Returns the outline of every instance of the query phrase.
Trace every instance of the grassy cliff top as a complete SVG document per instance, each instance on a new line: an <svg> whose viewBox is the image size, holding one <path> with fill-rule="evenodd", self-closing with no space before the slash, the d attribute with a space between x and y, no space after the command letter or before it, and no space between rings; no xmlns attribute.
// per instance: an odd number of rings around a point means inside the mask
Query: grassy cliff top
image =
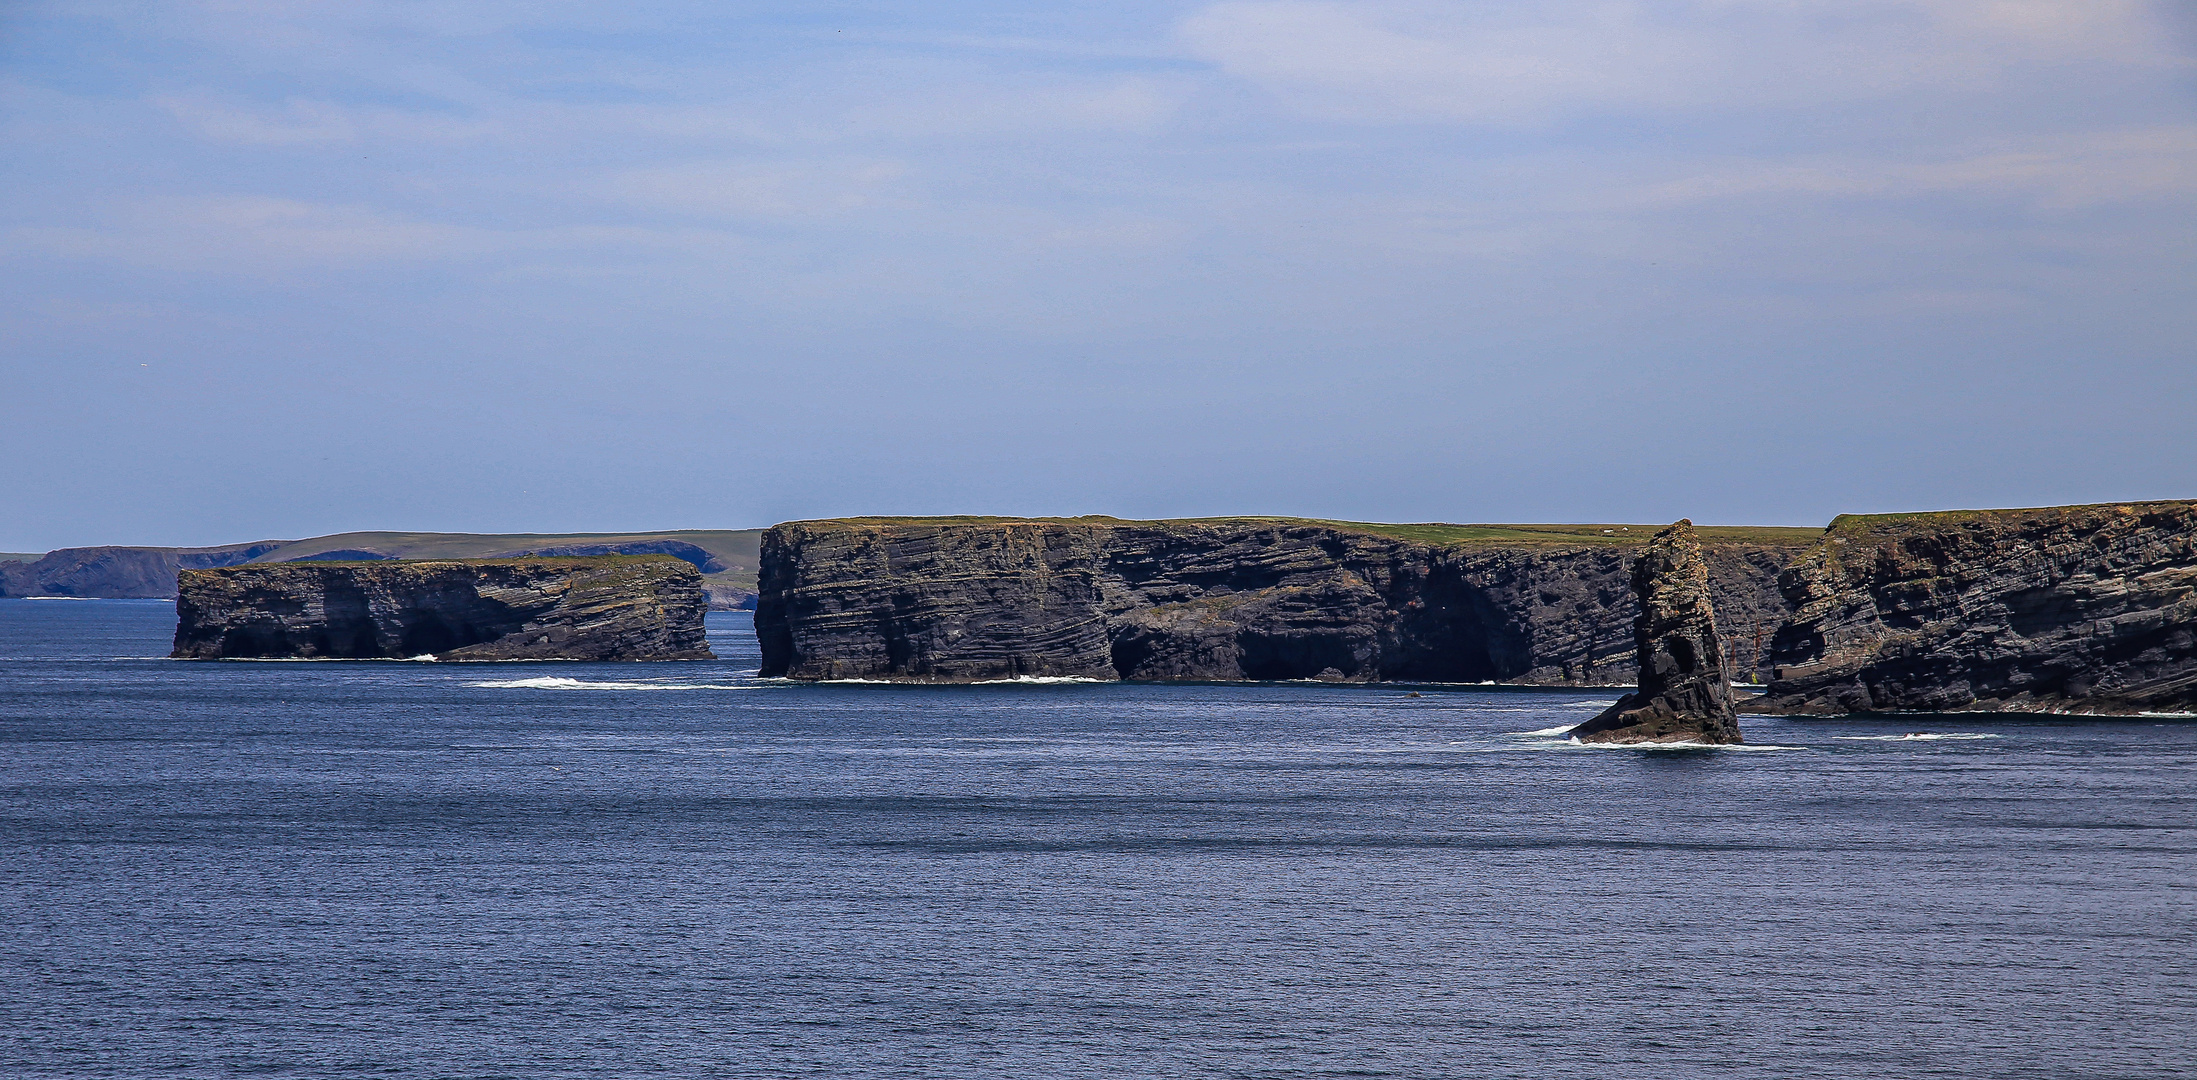
<svg viewBox="0 0 2197 1080"><path fill-rule="evenodd" d="M1828 536L1843 539L1891 538L1969 525L1993 525L2008 526L2074 516L2113 514L2143 514L2148 512L2165 511L2186 513L2197 509L2197 502L2185 500L2162 500L2027 508L1959 510L1861 515L1838 515L1826 530Z"/></svg>
<svg viewBox="0 0 2197 1080"><path fill-rule="evenodd" d="M325 552L370 551L405 560L507 558L511 552L540 548L655 541L678 541L702 549L726 566L726 571L704 575L708 583L752 591L756 585L761 529L743 530L679 530L622 533L511 534L418 533L412 532L356 532L317 537L287 543L252 559L253 564L290 562Z"/></svg>
<svg viewBox="0 0 2197 1080"><path fill-rule="evenodd" d="M43 553L22 553L0 552L0 562L9 562L13 561L32 562L43 557Z"/></svg>
<svg viewBox="0 0 2197 1080"><path fill-rule="evenodd" d="M668 562L691 567L689 563L668 554L647 553L589 556L511 556L496 558L418 558L359 560L311 560L287 562L255 562L202 570L184 569L181 573L221 573L240 570L311 570L320 568L389 567L414 567L447 564L477 565L540 564L583 564L593 566L619 566L663 563Z"/></svg>
<svg viewBox="0 0 2197 1080"><path fill-rule="evenodd" d="M1664 525L1644 524L1391 524L1283 517L1229 517L1147 520L1130 520L1101 516L1065 518L1032 518L965 516L936 517L874 517L829 519L796 523L812 527L923 527L1010 524L1061 524L1166 528L1188 526L1298 526L1331 528L1434 545L1533 546L1628 545L1644 542ZM1820 538L1824 531L1814 528L1732 526L1696 526L1696 532L1703 541L1799 547Z"/></svg>

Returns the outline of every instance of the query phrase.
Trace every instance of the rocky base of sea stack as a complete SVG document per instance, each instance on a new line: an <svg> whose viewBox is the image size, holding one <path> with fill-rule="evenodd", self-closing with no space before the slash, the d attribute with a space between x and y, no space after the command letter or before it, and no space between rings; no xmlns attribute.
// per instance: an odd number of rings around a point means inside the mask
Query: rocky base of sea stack
<svg viewBox="0 0 2197 1080"><path fill-rule="evenodd" d="M654 555L531 559L281 563L183 571L178 577L178 622L173 657L189 659L303 659L574 660L621 661L712 659L702 623L707 604L698 570L676 557Z"/></svg>

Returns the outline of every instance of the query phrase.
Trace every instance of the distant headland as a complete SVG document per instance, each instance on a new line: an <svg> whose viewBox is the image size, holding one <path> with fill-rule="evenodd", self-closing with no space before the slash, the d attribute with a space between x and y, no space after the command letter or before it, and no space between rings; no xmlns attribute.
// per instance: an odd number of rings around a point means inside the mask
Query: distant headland
<svg viewBox="0 0 2197 1080"><path fill-rule="evenodd" d="M702 576L703 590L712 609L753 608L760 529L745 530L683 530L638 533L492 534L393 532L351 532L291 541L272 540L212 547L101 546L58 549L44 554L0 555L0 597L46 596L175 599L180 570L288 562L511 558L519 557L665 554L690 563Z"/></svg>

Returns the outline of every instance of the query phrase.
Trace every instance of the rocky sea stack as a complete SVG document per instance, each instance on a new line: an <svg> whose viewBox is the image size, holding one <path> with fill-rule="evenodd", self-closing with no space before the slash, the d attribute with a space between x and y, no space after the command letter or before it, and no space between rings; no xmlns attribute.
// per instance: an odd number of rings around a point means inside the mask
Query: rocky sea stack
<svg viewBox="0 0 2197 1080"><path fill-rule="evenodd" d="M193 659L250 658L352 659L433 657L442 660L514 660L561 659L611 661L710 659L703 623L706 604L700 573L688 562L668 555L577 558L344 562L314 561L184 570L178 575L178 622L173 657Z"/></svg>
<svg viewBox="0 0 2197 1080"><path fill-rule="evenodd" d="M1642 608L1633 625L1639 666L1638 689L1593 719L1572 730L1571 736L1584 743L1674 743L1733 744L1741 742L1712 607L1708 570L1691 520L1682 520L1656 534L1635 560L1631 584Z"/></svg>

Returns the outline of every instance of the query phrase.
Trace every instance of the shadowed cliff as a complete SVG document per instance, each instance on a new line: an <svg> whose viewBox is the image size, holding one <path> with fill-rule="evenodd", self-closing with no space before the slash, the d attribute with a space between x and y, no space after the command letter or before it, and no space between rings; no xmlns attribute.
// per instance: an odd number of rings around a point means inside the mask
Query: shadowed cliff
<svg viewBox="0 0 2197 1080"><path fill-rule="evenodd" d="M1781 577L1781 589L1797 611L1773 642L1776 682L1752 711L1836 713L1890 710L1988 710L2118 712L2197 709L2197 503L2161 502L2031 509L1840 517Z"/></svg>
<svg viewBox="0 0 2197 1080"><path fill-rule="evenodd" d="M945 682L1027 677L1157 680L1387 679L1597 685L1630 683L1634 672L1629 558L1654 530L1643 526L1387 526L1288 519L1224 519L1144 522L1082 519L861 519L788 523L763 536L757 622L765 674L807 679L866 678ZM1746 640L1733 651L1749 657L1787 613L1774 584L1778 569L1820 533L1801 529L1704 529L1705 554L1720 610L1732 610Z"/></svg>
<svg viewBox="0 0 2197 1080"><path fill-rule="evenodd" d="M191 659L258 658L352 659L433 657L443 660L573 659L584 660L711 659L703 631L705 604L699 572L688 562L662 555L540 559L343 562L313 561L183 571L180 576L174 657Z"/></svg>

